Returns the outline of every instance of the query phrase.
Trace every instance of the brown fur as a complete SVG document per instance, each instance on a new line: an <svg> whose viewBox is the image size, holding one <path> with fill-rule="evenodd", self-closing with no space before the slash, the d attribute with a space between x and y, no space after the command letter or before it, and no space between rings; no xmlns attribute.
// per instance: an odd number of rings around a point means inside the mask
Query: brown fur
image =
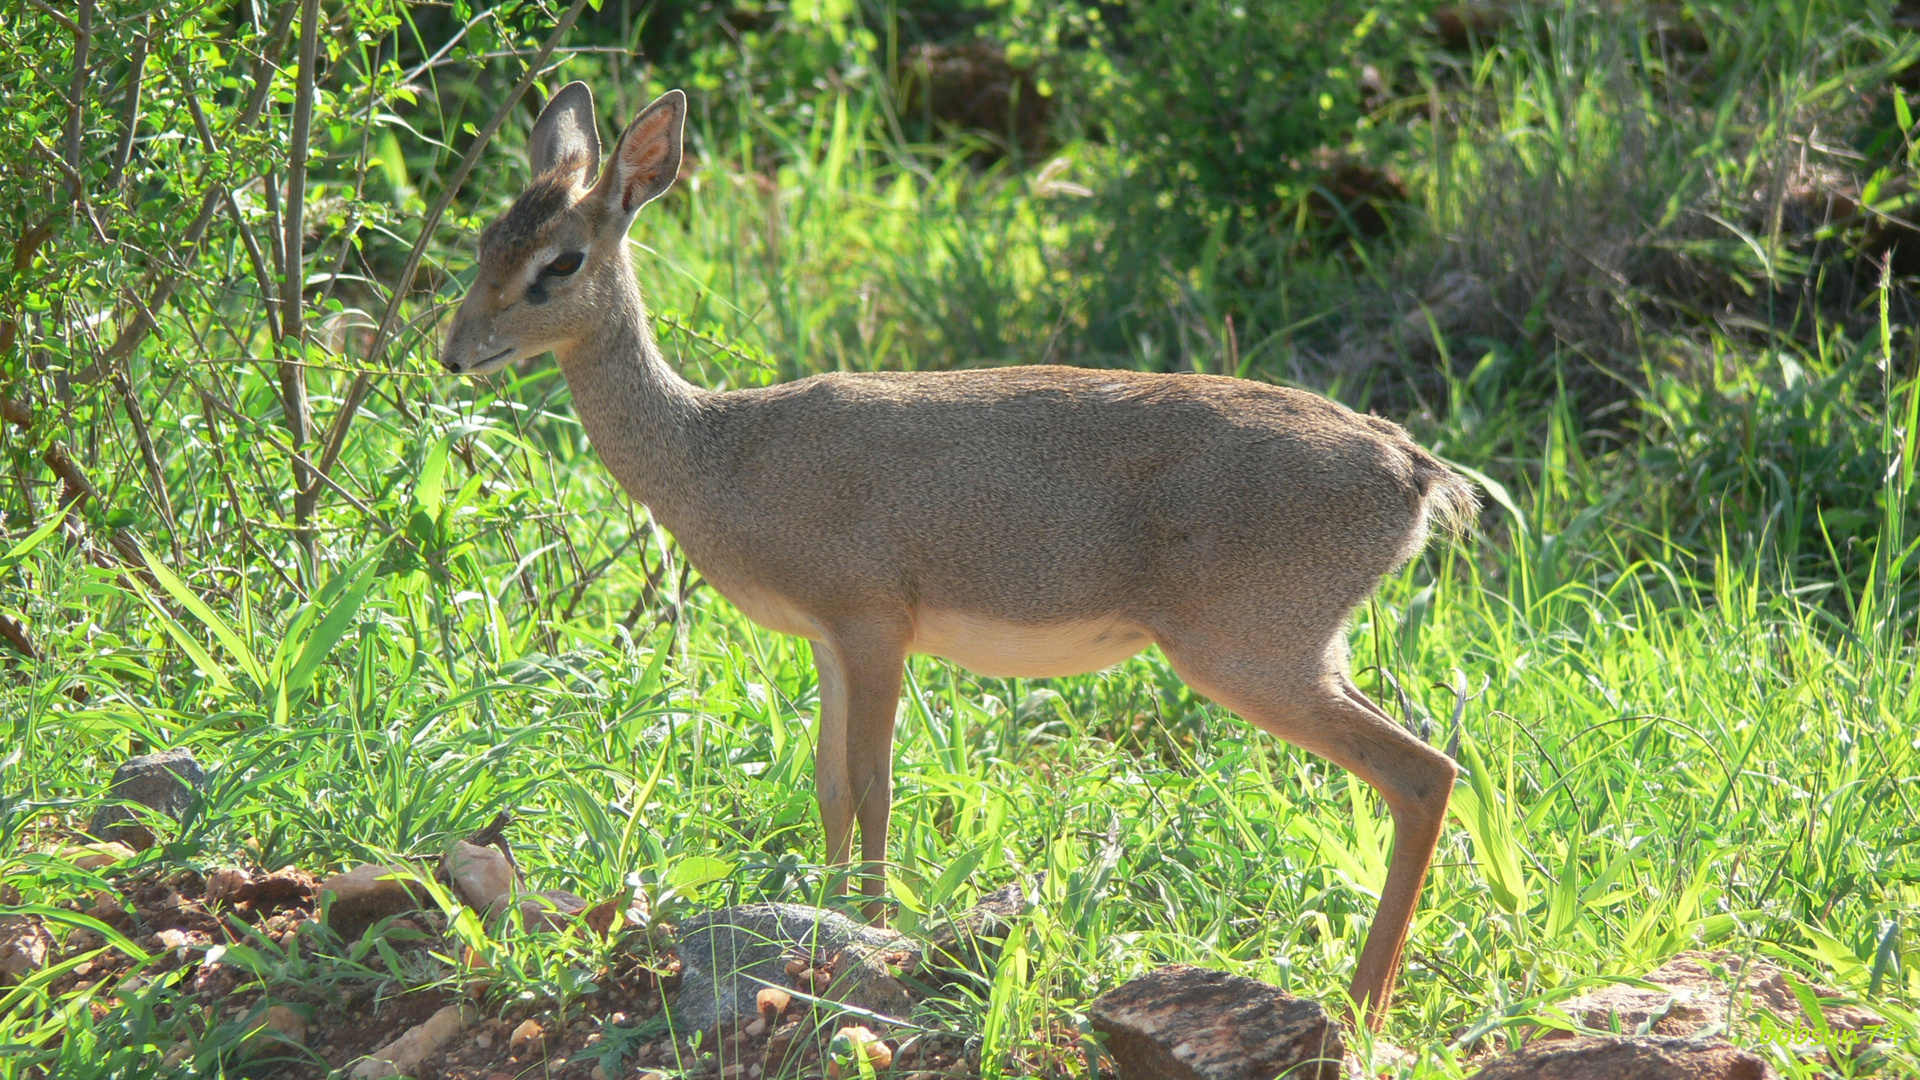
<svg viewBox="0 0 1920 1080"><path fill-rule="evenodd" d="M1230 378L1032 367L922 374L827 374L771 388L715 393L692 387L669 369L650 336L625 237L635 207L662 192L678 169L684 100L674 91L633 121L593 190L570 186L563 205L548 173L486 234L477 281L449 331L443 359L454 372L554 350L571 385L578 413L610 471L668 529L709 583L759 623L813 640L821 687L817 780L830 862L847 861L856 817L869 868L884 860L893 724L905 654L931 651L997 674L1058 675L1104 666L1156 642L1187 682L1261 727L1353 770L1381 791L1395 816L1397 843L1381 908L1353 981L1353 996L1378 1022L1455 775L1452 764L1366 700L1345 675L1344 622L1386 574L1418 552L1431 526L1459 528L1475 506L1472 488L1395 426L1310 393ZM593 125L570 88L555 103L574 112L542 142L551 157L580 151L565 133ZM536 259L567 249L587 251L579 272L544 276Z"/></svg>

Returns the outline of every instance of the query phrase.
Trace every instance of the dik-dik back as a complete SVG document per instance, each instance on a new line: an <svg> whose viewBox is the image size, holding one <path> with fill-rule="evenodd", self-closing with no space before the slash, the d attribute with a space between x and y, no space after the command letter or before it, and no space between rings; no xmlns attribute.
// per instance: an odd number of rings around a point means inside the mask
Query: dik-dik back
<svg viewBox="0 0 1920 1080"><path fill-rule="evenodd" d="M713 473L708 494L727 508L673 526L691 552L710 544L787 583L809 607L892 602L906 609L940 609L1032 623L1120 614L1148 625L1225 591L1288 601L1272 618L1300 620L1306 603L1337 622L1387 572L1418 550L1432 517L1451 527L1468 505L1456 478L1389 422L1360 415L1317 395L1230 378L1021 367L936 374L827 375L768 389L725 395L712 411Z"/></svg>

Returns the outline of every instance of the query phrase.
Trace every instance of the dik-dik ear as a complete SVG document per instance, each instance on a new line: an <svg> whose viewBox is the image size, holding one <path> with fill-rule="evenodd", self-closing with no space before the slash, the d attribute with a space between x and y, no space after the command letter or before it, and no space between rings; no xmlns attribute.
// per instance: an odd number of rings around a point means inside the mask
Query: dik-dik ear
<svg viewBox="0 0 1920 1080"><path fill-rule="evenodd" d="M647 106L622 133L594 194L604 200L612 214L620 221L629 221L639 208L667 191L676 178L681 161L683 132L688 100L680 89L671 89Z"/></svg>
<svg viewBox="0 0 1920 1080"><path fill-rule="evenodd" d="M580 171L582 180L589 180L599 171L600 147L591 92L586 83L577 81L565 86L549 100L536 122L529 139L529 160L533 175L537 177L559 168Z"/></svg>

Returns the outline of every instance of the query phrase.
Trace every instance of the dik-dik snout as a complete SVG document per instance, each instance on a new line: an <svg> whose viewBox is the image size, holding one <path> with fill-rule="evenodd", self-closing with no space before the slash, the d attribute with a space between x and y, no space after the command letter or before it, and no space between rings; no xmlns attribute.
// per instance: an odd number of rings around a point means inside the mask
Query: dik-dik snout
<svg viewBox="0 0 1920 1080"><path fill-rule="evenodd" d="M454 317L441 351L441 364L452 374L485 375L516 361L566 346L583 328L578 309L582 306L580 292L587 286L589 246L586 240L554 237L512 262L484 266Z"/></svg>
<svg viewBox="0 0 1920 1080"><path fill-rule="evenodd" d="M507 211L481 234L475 281L452 320L440 354L443 366L453 374L484 375L521 359L568 348L601 328L609 303L617 303L632 288L625 248L627 233L639 208L668 189L678 172L686 107L683 93L671 90L643 111L623 133L603 173L592 97L583 83L573 83L554 95L530 139L529 156L535 179Z"/></svg>

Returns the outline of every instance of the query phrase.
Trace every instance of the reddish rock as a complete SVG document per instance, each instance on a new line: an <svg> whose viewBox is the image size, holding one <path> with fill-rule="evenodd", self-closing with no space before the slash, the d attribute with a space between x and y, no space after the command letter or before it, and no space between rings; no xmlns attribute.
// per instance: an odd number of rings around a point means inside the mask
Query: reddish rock
<svg viewBox="0 0 1920 1080"><path fill-rule="evenodd" d="M1318 1002L1295 998L1257 980L1186 965L1169 965L1129 982L1094 1001L1089 1013L1092 1028L1107 1035L1107 1049L1115 1061L1121 1080L1270 1080L1281 1075L1293 1080L1338 1080L1344 1049L1341 1033Z"/></svg>
<svg viewBox="0 0 1920 1080"><path fill-rule="evenodd" d="M566 890L545 890L520 898L519 903L523 925L530 929L561 930L587 909L586 900Z"/></svg>
<svg viewBox="0 0 1920 1080"><path fill-rule="evenodd" d="M441 861L441 871L452 884L455 892L473 909L484 914L498 910L497 905L513 891L518 877L514 866L504 853L494 848L458 841Z"/></svg>
<svg viewBox="0 0 1920 1080"><path fill-rule="evenodd" d="M425 893L415 882L415 871L408 867L367 864L329 878L319 884L319 893L333 895L328 907L329 923L338 934L350 940L356 938L373 923L385 917L417 909L425 899Z"/></svg>
<svg viewBox="0 0 1920 1080"><path fill-rule="evenodd" d="M1501 1057L1474 1075L1473 1080L1778 1080L1778 1075L1762 1058L1721 1041L1642 1037L1607 1037L1537 1042L1521 1051Z"/></svg>

